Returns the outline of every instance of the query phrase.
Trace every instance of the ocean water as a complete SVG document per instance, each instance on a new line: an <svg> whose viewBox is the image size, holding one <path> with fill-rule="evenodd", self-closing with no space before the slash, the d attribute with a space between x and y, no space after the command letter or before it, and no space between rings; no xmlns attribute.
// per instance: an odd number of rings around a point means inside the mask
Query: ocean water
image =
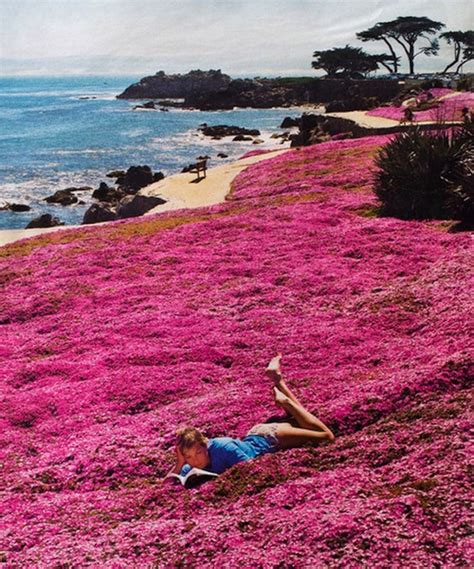
<svg viewBox="0 0 474 569"><path fill-rule="evenodd" d="M155 171L161 171L166 175L176 173L202 153L211 156L209 166L213 167L237 158L246 152L260 148L284 148L279 139L270 139L271 133L282 132L279 126L284 116L299 116L301 109L238 109L230 111L204 112L178 109L167 112L133 110L133 106L139 102L119 100L115 98L129 84L138 81L140 77L88 77L0 77L0 207L6 202L30 204L31 211L18 213L0 209L0 228L24 228L33 217L48 212L58 217L68 225L81 223L84 212L92 203L91 192L76 194L85 205L62 206L45 202L44 198L58 190L73 186L90 186L96 189L103 180L113 186L113 179L106 178L105 173L115 169L126 169L132 165L148 165ZM205 121L208 125L224 124L261 129L264 144L254 145L250 142L232 142L229 137L216 142L201 135L196 128ZM229 155L227 159L217 158L219 151Z"/></svg>

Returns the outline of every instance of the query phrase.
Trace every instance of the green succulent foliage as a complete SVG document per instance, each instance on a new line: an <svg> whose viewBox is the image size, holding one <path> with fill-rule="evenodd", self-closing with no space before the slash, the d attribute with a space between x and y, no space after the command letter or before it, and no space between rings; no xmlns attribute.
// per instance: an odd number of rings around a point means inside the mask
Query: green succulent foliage
<svg viewBox="0 0 474 569"><path fill-rule="evenodd" d="M471 224L474 220L474 134L472 125L467 125L452 132L444 131L436 134L424 132L417 128L397 135L393 140L380 150L376 160L378 168L375 179L375 192L381 203L381 214L406 219L455 219Z"/></svg>

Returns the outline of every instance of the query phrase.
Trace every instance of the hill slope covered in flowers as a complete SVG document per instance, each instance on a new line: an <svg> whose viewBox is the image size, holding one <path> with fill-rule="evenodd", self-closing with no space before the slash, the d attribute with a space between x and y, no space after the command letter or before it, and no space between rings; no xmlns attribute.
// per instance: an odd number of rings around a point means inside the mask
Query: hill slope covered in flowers
<svg viewBox="0 0 474 569"><path fill-rule="evenodd" d="M472 235L446 232L445 223L408 222L374 216L375 198L371 190L374 154L388 138L374 137L359 140L332 142L293 151L255 165L238 176L226 204L193 211L170 212L156 217L52 234L0 248L0 370L0 559L9 567L253 567L287 569L305 567L458 567L470 565L469 429L472 425L472 274ZM276 453L233 467L216 481L189 491L159 480L174 464L173 433L179 426L194 425L210 436L243 436L252 425L278 413L262 370L275 351L282 351L284 375L299 397L337 433L335 444Z"/></svg>
<svg viewBox="0 0 474 569"><path fill-rule="evenodd" d="M466 108L471 111L474 107L474 93L470 92L455 92L450 89L440 88L435 88L429 90L433 98L431 103L432 107L424 110L414 111L414 122L429 121L440 122L463 121L462 109ZM366 113L370 116L376 116L390 119L400 121L404 118L404 112L407 107L390 105L375 108ZM427 104L427 92L423 92L419 97L419 101Z"/></svg>

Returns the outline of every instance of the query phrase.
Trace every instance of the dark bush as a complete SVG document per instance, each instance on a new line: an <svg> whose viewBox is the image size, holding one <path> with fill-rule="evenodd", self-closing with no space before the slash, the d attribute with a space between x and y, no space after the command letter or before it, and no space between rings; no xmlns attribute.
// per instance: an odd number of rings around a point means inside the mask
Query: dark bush
<svg viewBox="0 0 474 569"><path fill-rule="evenodd" d="M378 97L354 97L350 99L335 100L326 104L325 107L326 112L344 112L358 110L368 110L377 107L380 103Z"/></svg>
<svg viewBox="0 0 474 569"><path fill-rule="evenodd" d="M440 88L444 87L444 86L443 82L439 79L429 79L431 80L426 80L422 82L419 86L420 90L427 90L433 88Z"/></svg>
<svg viewBox="0 0 474 569"><path fill-rule="evenodd" d="M474 87L474 80L472 76L466 76L461 79L457 82L456 89L458 91L468 91L473 89Z"/></svg>
<svg viewBox="0 0 474 569"><path fill-rule="evenodd" d="M472 224L474 216L474 141L472 124L452 131L423 132L416 128L404 133L400 133L389 143L379 151L375 162L379 169L375 178L375 192L381 203L381 214L406 219L449 219L460 220Z"/></svg>

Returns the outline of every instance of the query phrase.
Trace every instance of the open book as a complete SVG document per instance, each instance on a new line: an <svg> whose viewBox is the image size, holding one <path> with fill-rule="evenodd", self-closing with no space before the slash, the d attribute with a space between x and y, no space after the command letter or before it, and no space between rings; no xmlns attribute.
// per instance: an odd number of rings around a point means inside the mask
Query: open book
<svg viewBox="0 0 474 569"><path fill-rule="evenodd" d="M192 468L186 475L182 475L174 473L169 473L166 478L170 477L178 479L181 483L181 484L187 488L197 486L209 479L213 478L218 477L218 474L197 468Z"/></svg>

